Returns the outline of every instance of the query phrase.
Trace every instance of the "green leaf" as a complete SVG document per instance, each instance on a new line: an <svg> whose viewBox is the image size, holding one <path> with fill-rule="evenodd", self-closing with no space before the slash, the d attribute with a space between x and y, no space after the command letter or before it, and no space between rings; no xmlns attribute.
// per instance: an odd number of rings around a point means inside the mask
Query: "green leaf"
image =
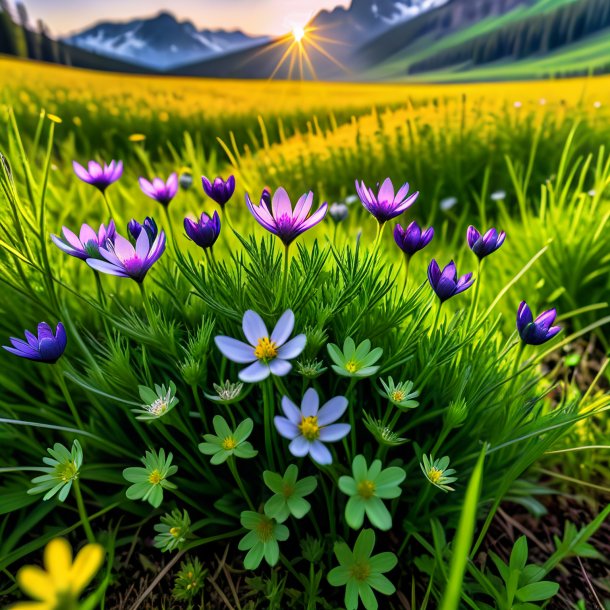
<svg viewBox="0 0 610 610"><path fill-rule="evenodd" d="M528 548L527 539L525 536L521 536L515 543L511 552L509 563L509 566L512 571L522 571L526 565L528 557Z"/></svg>
<svg viewBox="0 0 610 610"><path fill-rule="evenodd" d="M440 606L440 610L458 610L463 590L462 584L472 542L477 514L478 503L482 484L484 459L486 451L486 446L481 451L468 485L455 538L452 545L452 553L448 579Z"/></svg>
<svg viewBox="0 0 610 610"><path fill-rule="evenodd" d="M529 584L517 590L516 595L519 601L524 602L544 601L551 598L556 595L559 589L559 584L549 581L543 581Z"/></svg>

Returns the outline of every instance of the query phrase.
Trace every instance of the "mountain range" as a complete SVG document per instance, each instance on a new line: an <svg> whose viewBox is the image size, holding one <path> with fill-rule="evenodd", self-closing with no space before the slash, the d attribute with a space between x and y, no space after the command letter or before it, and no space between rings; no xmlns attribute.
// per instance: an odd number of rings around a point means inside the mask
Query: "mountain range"
<svg viewBox="0 0 610 610"><path fill-rule="evenodd" d="M610 0L352 0L349 6L319 11L306 26L304 38L299 41L290 34L280 37L252 36L240 31L199 29L190 21L177 19L169 12L125 22L102 22L57 41L50 39L46 31L34 32L21 22L12 24L24 30L29 57L84 67L132 72L150 72L207 77L398 81L402 80L447 82L465 80L517 79L567 76L610 72ZM11 52L9 37L3 44L2 29L8 27L0 6L0 52Z"/></svg>

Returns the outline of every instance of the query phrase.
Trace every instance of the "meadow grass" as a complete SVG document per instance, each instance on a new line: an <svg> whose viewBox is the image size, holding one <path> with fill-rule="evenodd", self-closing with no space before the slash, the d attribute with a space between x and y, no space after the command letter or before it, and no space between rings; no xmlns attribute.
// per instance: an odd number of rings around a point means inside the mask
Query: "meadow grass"
<svg viewBox="0 0 610 610"><path fill-rule="evenodd" d="M1 336L16 336L42 319L65 322L69 337L67 353L55 366L39 366L3 353L0 437L3 441L0 566L7 577L2 592L13 594L15 569L57 535L95 536L109 549L131 547L140 528L150 537L163 514L173 524L170 509L188 510L191 524L180 553L226 537L235 556L247 506L259 509L270 495L262 480L263 469L282 473L293 458L282 439L272 436L271 416L284 394L299 404L306 387L314 387L325 400L341 394L349 397L352 434L335 448L332 469L300 461L300 475L316 477L319 492L308 497L314 507L304 520L290 519L290 540L281 544L282 586L265 572L273 607L283 608L300 591L296 607L311 608L340 604L344 596L324 576L345 554L333 554L333 543L343 539L351 549L357 535L343 518L346 500L337 487L338 476L348 476L357 453L406 472L402 496L391 501L392 532L378 532L376 545L402 561L391 581L421 609L438 602L451 609L460 600L473 609L506 597L497 577L474 560L497 508L506 496L531 507L532 465L551 471L561 459L563 476L585 479L573 450L602 443L609 400L603 389L609 274L608 238L610 164L604 146L610 130L604 99L610 79L455 87L209 81L104 75L2 60L4 84L0 150L6 159L1 174L3 216L0 225ZM109 221L103 196L73 176L71 160L122 158L125 174L108 192L119 234L130 219L153 215L168 235L168 249L145 281L145 297L132 280L95 275L83 261L68 257L51 243L48 234ZM239 367L220 357L212 339L219 334L240 338L242 312L254 308L271 327L288 307L296 313L296 331L305 333L308 344L295 374L268 385L251 385L236 405L219 406L205 396L216 383L236 379ZM285 260L282 247L257 224L242 203L246 191L256 202L266 186L285 186L293 199L312 188L316 201L348 200L348 218L337 225L328 217L292 247L285 282L282 277ZM432 245L412 259L408 274L388 228L375 246L375 221L352 197L355 177L373 183L390 175L396 183L408 179L421 196L405 215L437 228ZM456 259L460 273L477 270L476 258L464 242L469 223L484 230L493 225L508 232L507 242L476 273L481 289L460 295L440 308L425 280L428 261ZM236 174L237 192L227 207L236 232L229 231L226 214L212 260L182 234L183 216L217 208L200 190L199 175ZM47 447L58 441L70 447L77 438L85 457L77 486L65 503L26 494ZM127 497L123 468L138 466L145 451L162 448L175 454L177 490L167 490L161 511ZM252 418L257 457L215 466L196 447L219 413L232 425ZM517 304L524 298L536 312L556 304L563 333L553 344L521 351L514 327ZM359 380L333 374L327 343L342 345L346 337L384 349L375 377ZM193 173L194 186L180 192L167 210L141 193L136 178L168 174L183 167ZM142 423L131 411L142 403L137 386L175 383L180 404L162 419ZM382 398L378 377L414 381L419 406L402 412ZM446 457L458 475L455 492L442 493L422 472L423 456ZM577 375L583 355L575 346L581 339L601 341L598 375L584 384ZM558 545L540 578L585 543L602 521ZM112 580L110 564L92 595L103 595ZM591 478L605 471L599 456L590 453Z"/></svg>

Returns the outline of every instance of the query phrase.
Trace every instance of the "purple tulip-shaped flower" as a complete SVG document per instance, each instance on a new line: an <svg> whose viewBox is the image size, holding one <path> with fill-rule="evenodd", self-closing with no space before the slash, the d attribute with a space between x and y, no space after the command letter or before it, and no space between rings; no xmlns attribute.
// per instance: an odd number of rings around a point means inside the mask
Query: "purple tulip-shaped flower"
<svg viewBox="0 0 610 610"><path fill-rule="evenodd" d="M289 450L295 457L303 457L309 454L316 463L326 465L333 463L331 453L324 443L339 441L349 434L351 426L345 423L335 423L346 411L349 402L343 395L332 398L319 409L319 397L316 391L310 387L305 393L302 400L300 410L286 395L282 399L282 407L285 417L275 416L274 421L276 428L281 436L290 440Z"/></svg>
<svg viewBox="0 0 610 610"><path fill-rule="evenodd" d="M499 249L504 242L506 237L505 231L498 232L494 227L490 229L482 236L477 229L472 225L468 227L467 234L467 241L470 248L479 259L482 259Z"/></svg>
<svg viewBox="0 0 610 610"><path fill-rule="evenodd" d="M219 237L221 226L219 214L215 211L211 218L206 213L202 213L199 220L193 220L189 218L184 218L184 226L187 236L195 243L203 249L211 248Z"/></svg>
<svg viewBox="0 0 610 610"><path fill-rule="evenodd" d="M142 224L136 220L131 218L127 226L129 233L134 240L137 240L143 228L148 234L150 244L155 240L158 234L158 228L154 220L150 217L146 217Z"/></svg>
<svg viewBox="0 0 610 610"><path fill-rule="evenodd" d="M408 196L409 187L408 183L403 184L395 194L391 178L386 178L376 194L362 182L356 181L356 191L363 205L377 220L382 225L389 220L401 214L414 203L420 192L416 192Z"/></svg>
<svg viewBox="0 0 610 610"><path fill-rule="evenodd" d="M266 326L260 315L250 309L244 313L242 324L243 331L248 343L243 342L227 336L215 336L215 343L223 355L230 360L237 363L245 363L250 364L238 374L241 381L252 383L261 381L270 375L283 376L289 373L292 367L290 360L297 357L304 349L306 342L306 336L302 334L296 336L292 339L288 340L294 328L295 317L292 311L287 309L281 317L270 335Z"/></svg>
<svg viewBox="0 0 610 610"><path fill-rule="evenodd" d="M79 179L98 188L103 193L109 185L117 181L121 176L123 172L123 162L112 160L110 164L106 164L102 167L99 163L92 161L88 161L88 170L75 161L73 161L73 169Z"/></svg>
<svg viewBox="0 0 610 610"><path fill-rule="evenodd" d="M99 231L96 233L94 229L87 224L82 225L78 236L66 227L62 227L62 236L51 235L52 242L64 252L69 255L85 260L89 258L101 258L99 248L105 245L107 241L113 242L116 234L116 228L113 220L111 220L106 228L104 224L100 225Z"/></svg>
<svg viewBox="0 0 610 610"><path fill-rule="evenodd" d="M61 357L65 350L67 343L67 337L65 329L62 323L58 323L55 333L48 323L42 321L38 326L38 334L37 336L26 329L25 334L27 342L16 338L9 338L13 347L3 346L5 350L17 356L46 363L54 363Z"/></svg>
<svg viewBox="0 0 610 610"><path fill-rule="evenodd" d="M517 316L517 329L523 343L530 345L540 345L548 341L560 332L561 326L552 326L556 317L556 310L552 309L541 313L534 321L532 312L525 301L522 301L518 309Z"/></svg>
<svg viewBox="0 0 610 610"><path fill-rule="evenodd" d="M134 246L129 240L117 234L114 243L107 242L106 248L100 247L99 251L104 260L100 260L91 258L86 261L89 266L100 272L121 277L128 277L139 283L143 281L148 271L164 252L166 244L166 238L163 230L151 241L147 230L141 230Z"/></svg>
<svg viewBox="0 0 610 610"><path fill-rule="evenodd" d="M172 199L176 196L178 189L178 177L177 173L172 173L165 183L161 178L155 177L151 182L142 177L139 178L139 185L144 194L157 201L164 206L168 206Z"/></svg>
<svg viewBox="0 0 610 610"><path fill-rule="evenodd" d="M264 205L270 212L272 209L272 197L270 188L264 187L261 194L260 201L260 205Z"/></svg>
<svg viewBox="0 0 610 610"><path fill-rule="evenodd" d="M313 192L302 195L297 202L293 210L289 197L285 189L280 186L273 195L270 207L263 201L256 207L246 193L246 202L248 207L258 223L281 239L285 246L289 246L294 239L323 220L328 208L326 201L321 205L316 212L309 216L313 202Z"/></svg>
<svg viewBox="0 0 610 610"><path fill-rule="evenodd" d="M428 269L428 277L430 285L442 303L452 297L468 289L475 281L472 277L472 273L466 274L458 278L456 266L452 260L441 272L439 265L434 258L430 263Z"/></svg>
<svg viewBox="0 0 610 610"><path fill-rule="evenodd" d="M216 177L212 183L207 177L202 176L202 183L203 189L207 196L212 199L222 207L229 201L233 194L235 189L235 178L231 174L225 182L221 177Z"/></svg>
<svg viewBox="0 0 610 610"><path fill-rule="evenodd" d="M405 230L400 224L396 224L394 231L394 240L398 246L405 254L409 258L419 251L426 247L434 237L434 229L431 227L423 231L419 226L417 222L413 220Z"/></svg>

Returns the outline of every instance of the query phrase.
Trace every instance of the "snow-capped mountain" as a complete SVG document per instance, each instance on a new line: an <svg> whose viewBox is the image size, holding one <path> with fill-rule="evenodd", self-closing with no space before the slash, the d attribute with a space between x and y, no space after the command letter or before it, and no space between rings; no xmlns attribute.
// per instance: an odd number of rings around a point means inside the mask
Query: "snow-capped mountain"
<svg viewBox="0 0 610 610"><path fill-rule="evenodd" d="M169 70L178 66L202 60L259 44L268 40L264 37L253 38L238 30L233 31L217 30L198 30L190 20L180 22L169 12L162 12L156 16L148 19L138 19L127 22L103 22L63 39L66 43L100 55L115 58L162 71Z"/></svg>

